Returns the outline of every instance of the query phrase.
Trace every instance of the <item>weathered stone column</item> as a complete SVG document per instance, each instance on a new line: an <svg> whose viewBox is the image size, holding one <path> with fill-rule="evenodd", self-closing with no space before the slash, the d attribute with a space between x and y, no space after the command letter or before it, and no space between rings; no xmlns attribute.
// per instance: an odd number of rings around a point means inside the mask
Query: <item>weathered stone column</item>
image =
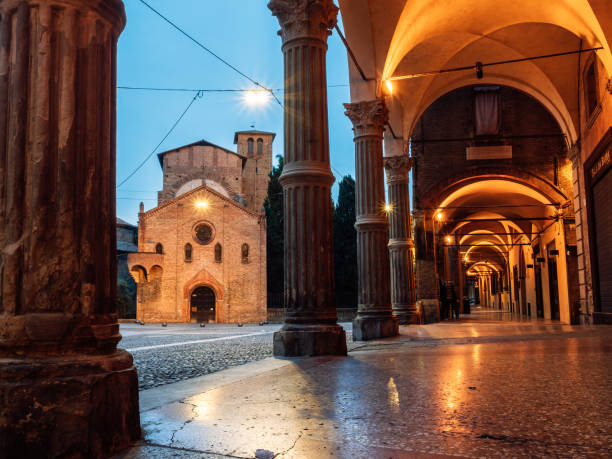
<svg viewBox="0 0 612 459"><path fill-rule="evenodd" d="M347 355L344 329L338 325L334 300L332 216L331 186L334 180L330 167L327 112L327 92L326 65L327 39L336 23L338 9L331 0L271 0L268 6L281 25L285 71L284 115L285 148L284 167L280 180L284 190L285 277L284 282L286 315L284 327L274 335L274 354L282 356L317 355L328 354Z"/></svg>
<svg viewBox="0 0 612 459"><path fill-rule="evenodd" d="M392 315L390 296L390 280L388 244L388 222L384 210L385 201L382 142L385 125L388 119L388 111L382 100L375 100L349 104L345 104L346 114L351 120L354 126L354 136L356 156L356 214L358 273L358 313L353 322L353 340L366 340L398 335L398 319Z"/></svg>
<svg viewBox="0 0 612 459"><path fill-rule="evenodd" d="M0 5L0 240L2 268L0 272L0 449L2 457L106 457L140 437L137 376L130 353L116 349L120 337L116 314L115 203L115 128L116 42L126 20L121 0L1 0Z"/></svg>
<svg viewBox="0 0 612 459"><path fill-rule="evenodd" d="M419 324L420 320L416 307L414 271L414 245L411 233L409 193L409 172L412 165L412 159L407 155L398 156L385 158L385 167L388 189L388 197L391 207L389 214L390 229L389 234L389 250L391 281L391 300L393 314L397 317L400 324Z"/></svg>

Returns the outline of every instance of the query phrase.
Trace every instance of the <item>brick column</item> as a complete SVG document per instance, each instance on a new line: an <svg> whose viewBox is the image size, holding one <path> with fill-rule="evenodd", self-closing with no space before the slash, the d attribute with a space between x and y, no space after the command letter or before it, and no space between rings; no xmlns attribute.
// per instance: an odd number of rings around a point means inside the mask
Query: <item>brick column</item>
<svg viewBox="0 0 612 459"><path fill-rule="evenodd" d="M106 457L140 437L137 376L130 354L115 347L121 338L116 314L115 129L116 42L126 20L121 0L1 0L0 5L0 245L3 251L0 281L0 449L2 457Z"/></svg>
<svg viewBox="0 0 612 459"><path fill-rule="evenodd" d="M280 22L285 71L284 116L285 148L284 167L280 181L284 190L285 277L284 282L286 315L284 327L274 335L274 354L284 356L335 354L346 355L345 331L338 324L334 301L332 214L331 187L334 179L330 168L327 111L327 92L326 65L327 39L336 23L338 9L331 0L273 0L267 5Z"/></svg>
<svg viewBox="0 0 612 459"><path fill-rule="evenodd" d="M385 167L388 190L388 197L391 208L389 215L390 230L389 235L389 250L391 281L391 301L393 314L397 317L400 324L417 324L421 322L416 309L414 271L414 246L411 233L409 193L409 172L412 165L412 159L407 155L398 156L385 158Z"/></svg>
<svg viewBox="0 0 612 459"><path fill-rule="evenodd" d="M385 125L388 119L388 111L382 100L374 100L349 104L345 104L346 114L353 123L356 158L356 214L358 273L358 313L353 322L353 338L359 341L398 335L398 321L391 311L388 241L388 222L384 210L385 201L382 142Z"/></svg>

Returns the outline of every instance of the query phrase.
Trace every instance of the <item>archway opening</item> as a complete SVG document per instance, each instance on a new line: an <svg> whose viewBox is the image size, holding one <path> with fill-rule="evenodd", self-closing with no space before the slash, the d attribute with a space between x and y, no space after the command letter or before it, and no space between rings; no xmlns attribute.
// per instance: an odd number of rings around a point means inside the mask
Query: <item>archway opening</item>
<svg viewBox="0 0 612 459"><path fill-rule="evenodd" d="M216 297L214 292L210 287L204 286L199 286L191 292L190 303L190 321L193 323L216 323Z"/></svg>

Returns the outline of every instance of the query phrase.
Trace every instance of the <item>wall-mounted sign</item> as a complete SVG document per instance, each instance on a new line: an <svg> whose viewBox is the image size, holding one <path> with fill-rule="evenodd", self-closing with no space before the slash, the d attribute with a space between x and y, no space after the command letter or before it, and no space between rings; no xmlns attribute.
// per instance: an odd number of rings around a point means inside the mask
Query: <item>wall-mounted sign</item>
<svg viewBox="0 0 612 459"><path fill-rule="evenodd" d="M609 166L612 162L611 146L608 146L607 150L605 151L591 167L590 171L592 179L596 179L599 174L603 171L607 170L607 166Z"/></svg>
<svg viewBox="0 0 612 459"><path fill-rule="evenodd" d="M512 145L498 145L496 146L479 146L467 147L466 152L466 160L477 160L500 159L512 159Z"/></svg>

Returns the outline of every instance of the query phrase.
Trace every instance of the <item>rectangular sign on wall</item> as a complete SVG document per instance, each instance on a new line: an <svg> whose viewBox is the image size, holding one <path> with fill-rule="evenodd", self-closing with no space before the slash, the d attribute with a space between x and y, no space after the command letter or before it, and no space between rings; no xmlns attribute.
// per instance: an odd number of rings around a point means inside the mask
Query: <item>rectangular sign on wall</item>
<svg viewBox="0 0 612 459"><path fill-rule="evenodd" d="M474 146L466 148L466 160L478 160L501 159L512 159L512 145L498 145L496 146Z"/></svg>

